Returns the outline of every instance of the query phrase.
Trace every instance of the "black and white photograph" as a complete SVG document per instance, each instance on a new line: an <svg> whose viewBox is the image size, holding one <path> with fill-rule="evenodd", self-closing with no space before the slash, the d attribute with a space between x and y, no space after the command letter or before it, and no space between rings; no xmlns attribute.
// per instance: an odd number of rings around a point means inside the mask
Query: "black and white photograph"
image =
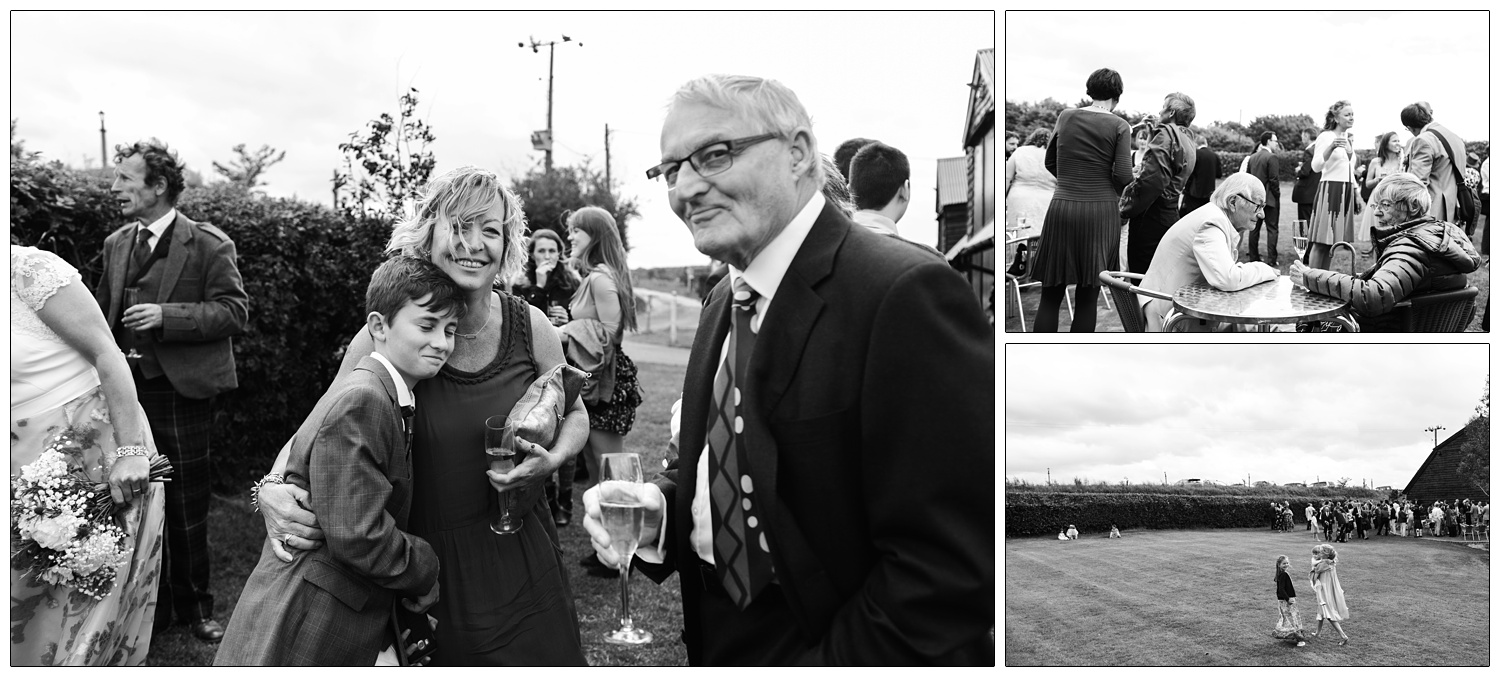
<svg viewBox="0 0 1500 677"><path fill-rule="evenodd" d="M1489 666L1491 647L1489 424L1490 347L1486 344L1195 344L1009 344L1004 348L1003 645L1005 666L1234 666L1378 667Z"/></svg>
<svg viewBox="0 0 1500 677"><path fill-rule="evenodd" d="M997 10L936 11L10 11L11 666L995 666L997 662L995 308Z"/></svg>
<svg viewBox="0 0 1500 677"><path fill-rule="evenodd" d="M1004 11L1005 193L1003 324L1004 332L1488 332L1491 14L1488 10L1388 11Z"/></svg>

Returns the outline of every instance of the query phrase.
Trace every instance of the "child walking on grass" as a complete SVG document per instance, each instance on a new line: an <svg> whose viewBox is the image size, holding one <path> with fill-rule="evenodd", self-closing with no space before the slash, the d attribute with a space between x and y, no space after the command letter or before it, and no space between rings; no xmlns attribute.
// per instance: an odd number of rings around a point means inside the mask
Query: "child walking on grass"
<svg viewBox="0 0 1500 677"><path fill-rule="evenodd" d="M1296 605L1296 593L1289 575L1290 559L1282 554L1276 561L1276 571L1274 579L1277 587L1277 595L1280 612L1280 618L1273 632L1273 637L1293 642L1300 647L1306 645L1304 631Z"/></svg>
<svg viewBox="0 0 1500 677"><path fill-rule="evenodd" d="M1336 571L1337 554L1332 545L1320 544L1313 549L1315 558L1310 575L1312 586L1318 601L1318 631L1310 635L1316 638L1322 630L1324 621L1329 621L1341 636L1340 646L1348 644L1348 637L1341 627L1341 622L1349 619L1349 612Z"/></svg>

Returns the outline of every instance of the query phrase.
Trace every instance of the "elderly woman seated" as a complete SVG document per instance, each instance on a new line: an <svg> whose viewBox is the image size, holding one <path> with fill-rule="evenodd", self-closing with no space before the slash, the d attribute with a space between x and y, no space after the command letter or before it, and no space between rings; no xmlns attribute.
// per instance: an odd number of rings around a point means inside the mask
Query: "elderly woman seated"
<svg viewBox="0 0 1500 677"><path fill-rule="evenodd" d="M1418 177L1409 173L1394 173L1382 180L1372 193L1370 204L1375 221L1371 234L1377 258L1376 266L1357 276L1310 268L1296 261L1290 271L1292 281L1303 285L1311 291L1351 302L1361 331L1394 331L1399 329L1393 309L1397 303L1415 294L1465 288L1468 283L1465 274L1476 270L1482 261L1462 228L1427 215L1432 202L1427 189Z"/></svg>

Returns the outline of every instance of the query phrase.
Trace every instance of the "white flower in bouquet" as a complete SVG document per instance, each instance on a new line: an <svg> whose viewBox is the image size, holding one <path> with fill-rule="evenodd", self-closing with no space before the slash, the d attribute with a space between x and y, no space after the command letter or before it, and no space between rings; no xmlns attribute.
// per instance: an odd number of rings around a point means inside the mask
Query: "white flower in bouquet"
<svg viewBox="0 0 1500 677"><path fill-rule="evenodd" d="M85 576L91 575L103 568L115 568L128 559L129 550L120 548L120 531L114 527L99 528L86 539L79 540L70 550L69 557L73 562L72 568L78 575Z"/></svg>
<svg viewBox="0 0 1500 677"><path fill-rule="evenodd" d="M44 548L60 551L66 549L77 535L79 528L86 522L81 518L68 512L52 517L44 517L37 520L32 530L32 538L39 545Z"/></svg>
<svg viewBox="0 0 1500 677"><path fill-rule="evenodd" d="M56 585L60 585L68 583L72 581L74 575L71 569L63 565L59 564L42 570L40 576L43 581L49 584Z"/></svg>
<svg viewBox="0 0 1500 677"><path fill-rule="evenodd" d="M45 480L64 477L69 473L67 457L55 450L50 450L41 454L36 461L21 468L21 479L31 483L43 483Z"/></svg>

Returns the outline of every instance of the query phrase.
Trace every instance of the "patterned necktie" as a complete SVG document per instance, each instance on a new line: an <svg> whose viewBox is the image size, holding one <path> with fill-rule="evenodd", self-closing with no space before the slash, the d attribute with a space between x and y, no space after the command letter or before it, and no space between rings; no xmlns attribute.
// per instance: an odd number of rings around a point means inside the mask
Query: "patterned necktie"
<svg viewBox="0 0 1500 677"><path fill-rule="evenodd" d="M402 412L405 440L405 447L408 457L412 449L415 409L414 405L406 405L400 407Z"/></svg>
<svg viewBox="0 0 1500 677"><path fill-rule="evenodd" d="M708 435L709 482L714 540L714 555L720 579L725 589L739 608L744 609L773 577L768 543L757 505L760 498L747 471L744 446L739 438L743 428L741 391L735 382L744 375L759 326L754 304L759 295L740 277L733 281L733 314L728 348L714 383L714 398Z"/></svg>
<svg viewBox="0 0 1500 677"><path fill-rule="evenodd" d="M152 251L150 244L151 231L145 228L139 228L136 243L133 249L131 265L131 269L127 277L129 286L134 286L144 271Z"/></svg>

